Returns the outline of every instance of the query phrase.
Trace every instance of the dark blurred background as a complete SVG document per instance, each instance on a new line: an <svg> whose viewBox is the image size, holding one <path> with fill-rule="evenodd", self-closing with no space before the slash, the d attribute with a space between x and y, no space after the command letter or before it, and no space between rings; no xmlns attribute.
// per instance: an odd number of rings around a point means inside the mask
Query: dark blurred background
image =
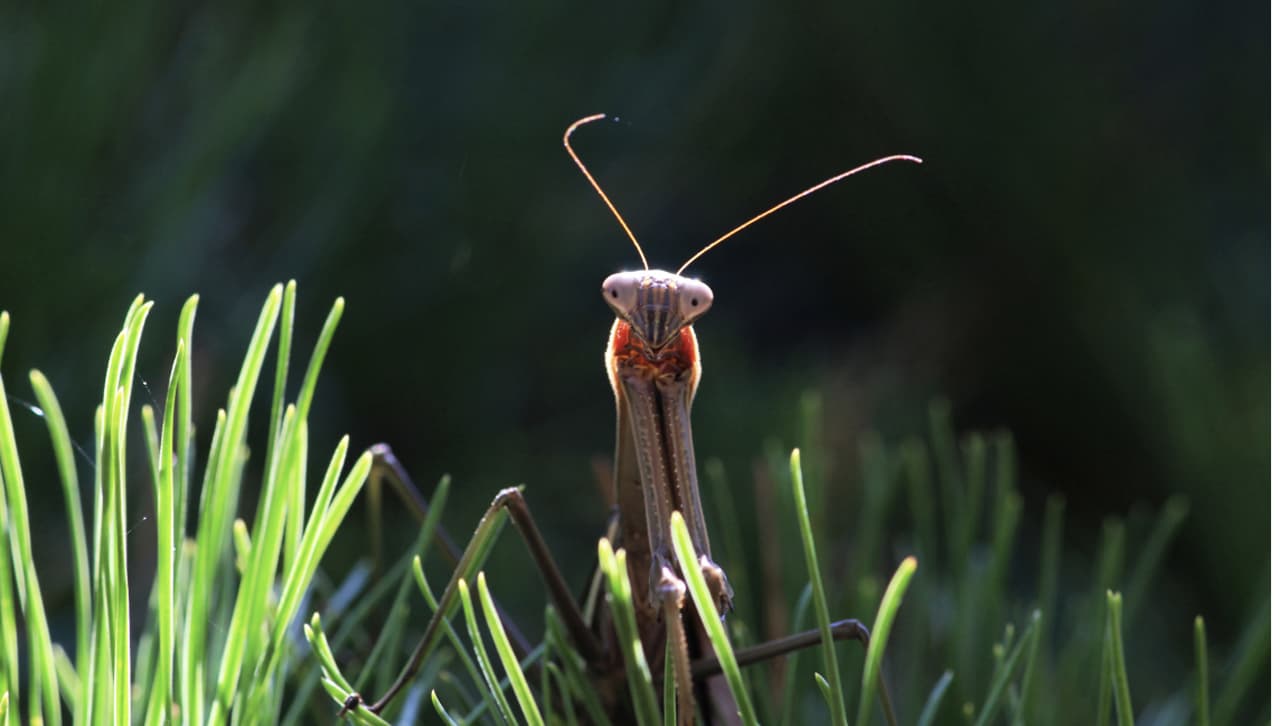
<svg viewBox="0 0 1280 726"><path fill-rule="evenodd" d="M129 1L120 3L0 5L0 306L14 317L3 365L11 395L31 399L25 371L42 368L62 396L75 437L88 447L108 349L136 292L157 300L144 343L141 396L161 403L180 303L199 292L195 358L201 452L270 284L296 277L300 293L297 374L333 298L345 295L348 308L324 372L311 430L317 458L349 431L357 448L387 440L424 486L449 471L458 485L449 516L466 532L497 488L521 481L574 579L587 573L604 515L590 462L613 449L613 405L600 360L610 316L598 293L603 276L638 264L625 236L563 152L559 135L571 120L602 110L623 119L582 129L576 146L647 246L655 266L669 268L748 216L831 174L887 153L917 153L926 164L885 166L817 194L744 233L691 270L716 289L716 308L699 326L706 373L693 418L701 458L720 457L743 487L766 438L794 445L801 392L821 394L836 517L860 436L877 429L892 441L924 430L927 401L949 398L958 429L1009 427L1018 443L1031 543L1048 492L1067 495L1070 547L1094 548L1101 518L1186 494L1192 512L1171 553L1180 611L1206 613L1212 639L1227 644L1270 582L1257 568L1268 543L1269 279L1267 5L1180 2L923 4L663 3L649 8L583 4L204 2ZM17 422L41 523L38 546L54 604L71 602L60 572L67 532L40 420L27 414ZM138 467L136 518L150 508L149 486ZM265 426L259 417L250 438L260 449ZM387 528L412 524L399 512Z"/></svg>

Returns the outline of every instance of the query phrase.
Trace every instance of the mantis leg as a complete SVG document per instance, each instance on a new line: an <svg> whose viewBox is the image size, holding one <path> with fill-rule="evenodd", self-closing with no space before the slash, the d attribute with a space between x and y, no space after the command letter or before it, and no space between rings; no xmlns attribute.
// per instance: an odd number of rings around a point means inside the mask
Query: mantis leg
<svg viewBox="0 0 1280 726"><path fill-rule="evenodd" d="M545 542L519 489L508 488L499 492L480 520L477 532L493 526L502 513L509 515L523 539L548 590L551 601L564 623L575 646L589 662L599 661L603 648L587 624ZM414 650L412 656L386 694L368 707L376 714L384 709L418 672L427 654L442 635L441 624L457 600L457 580L470 576L481 553L478 539L474 537L460 553L442 529L436 537L446 551L454 553L455 569L448 586L441 596L439 606ZM379 445L373 448L376 471L397 489L408 504L421 514L425 514L425 502L387 446Z"/></svg>
<svg viewBox="0 0 1280 726"><path fill-rule="evenodd" d="M387 444L379 443L370 447L369 451L373 456L367 484L365 490L370 501L368 511L368 528L371 533L371 547L375 572L381 571L383 560L382 539L378 534L385 526L381 518L383 484L387 485L410 510L416 519L422 520L427 514L427 500ZM500 605L495 603L505 631L515 650L518 658L523 659L531 649L528 639ZM435 538L436 545L452 566L457 567L463 552L443 526L436 527Z"/></svg>
<svg viewBox="0 0 1280 726"><path fill-rule="evenodd" d="M736 650L734 656L739 666L748 666L819 644L821 640L821 632L817 629L811 629L778 639ZM858 619L847 619L834 622L829 627L835 640L857 640L864 646L869 645L870 635L868 630ZM691 664L692 679L700 680L720 674L722 669L718 659L713 655L698 659ZM879 673L878 693L888 726L896 726L897 722L883 670Z"/></svg>

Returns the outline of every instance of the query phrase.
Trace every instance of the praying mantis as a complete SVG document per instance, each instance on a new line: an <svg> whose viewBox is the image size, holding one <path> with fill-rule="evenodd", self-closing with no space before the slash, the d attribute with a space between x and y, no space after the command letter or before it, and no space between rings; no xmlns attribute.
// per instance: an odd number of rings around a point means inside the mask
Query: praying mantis
<svg viewBox="0 0 1280 726"><path fill-rule="evenodd" d="M617 416L614 482L617 510L609 540L626 551L627 575L632 589L639 639L651 672L662 673L669 652L672 667L663 677L675 679L679 722L690 725L699 711L705 723L741 723L717 673L719 668L701 624L684 605L688 584L676 561L670 526L676 512L687 521L698 563L721 619L732 609L733 590L723 569L713 559L699 489L689 412L701 375L701 357L692 324L708 312L714 297L710 286L682 274L698 259L749 226L812 193L872 167L894 161L922 162L916 156L889 155L836 175L765 210L706 245L672 273L650 268L642 247L620 213L574 150L570 139L578 128L606 117L600 113L574 121L563 133L566 152L617 220L638 253L644 270L612 274L603 281L602 297L616 316L606 343L605 368L615 399ZM535 523L521 489L502 489L481 519L480 528L505 512L527 545L572 644L585 661L613 723L632 721L618 640L607 617L587 618L569 589ZM387 693L370 705L352 693L342 711L363 707L380 713L413 678L436 641L474 552L471 545L462 553L443 535L440 539L458 566L411 658ZM388 446L373 446L375 466L370 483L387 479L424 513L426 507ZM817 630L737 651L734 658L744 665L817 643ZM831 625L837 636L868 641L865 626L853 619ZM607 609L588 606L588 612L599 614Z"/></svg>

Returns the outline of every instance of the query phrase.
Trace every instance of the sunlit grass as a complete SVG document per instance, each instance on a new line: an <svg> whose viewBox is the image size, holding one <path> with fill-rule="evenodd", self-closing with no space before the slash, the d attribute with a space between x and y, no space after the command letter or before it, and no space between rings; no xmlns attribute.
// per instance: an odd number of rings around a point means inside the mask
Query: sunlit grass
<svg viewBox="0 0 1280 726"><path fill-rule="evenodd" d="M344 303L335 302L294 405L284 406L295 286L273 287L251 335L243 366L226 408L217 412L199 503L189 501L196 427L191 406L191 354L197 297L192 297L182 310L159 430L155 411L131 404L136 362L151 304L140 296L131 305L109 355L102 399L94 421L93 485L88 503L82 502L70 434L51 384L38 370L29 377L48 428L68 513L75 599L75 643L52 643L30 548L30 523L4 379L0 377L0 466L5 486L2 511L12 556L0 568L0 627L6 647L0 668L8 714L56 725L69 713L74 723L225 723L234 712L236 722L277 723L286 686L307 661L299 655L294 619L331 538L363 483L369 464L367 455L346 470L346 439L338 444L310 512L293 504L305 502L306 421L318 371ZM127 436L140 426L147 449L157 543L155 579L148 584L129 570ZM275 384L266 444L250 443L249 411L273 336L278 340ZM257 455L265 471L252 528L235 518L249 458ZM27 625L27 699L18 700L18 653L13 640L14 600L7 595L10 584L17 584L17 610ZM142 587L151 594L144 612L131 612L129 590ZM232 539L233 523L242 531L243 569L236 571ZM191 509L199 520L194 532L183 526ZM6 314L0 316L0 340L9 326ZM92 517L91 529L83 523L86 508ZM131 635L138 620L141 638Z"/></svg>
<svg viewBox="0 0 1280 726"><path fill-rule="evenodd" d="M376 576L363 564L332 582L319 565L371 470L368 452L349 465L348 441L338 441L319 476L308 472L308 419L321 365L344 306L337 300L322 329L292 404L287 373L294 340L295 287L272 288L249 336L242 366L225 408L196 417L191 389L197 297L181 310L162 411L133 404L133 384L151 303L140 297L129 306L107 361L102 397L93 421L66 422L50 382L37 370L28 376L47 428L66 507L74 637L56 642L31 551L32 528L19 452L45 444L16 439L4 377L0 379L0 517L10 557L0 557L0 723L312 723L342 711L353 722L372 724L435 718L447 723L609 724L593 666L575 651L560 619L548 608L542 641L519 653L500 618L498 604L518 598L481 572L507 517L500 507L482 518L453 573L430 572L445 588L437 601L423 561L450 490L447 478L436 488L413 546ZM1009 433L955 435L945 404L930 409L927 436L893 444L871 436L858 446L862 468L853 482L838 481L821 448L821 398L809 394L799 406L805 460L776 443L766 444L756 493L767 501L754 520L733 489L748 464L707 460L704 494L716 503L710 526L738 594L737 609L721 619L701 575L683 519L672 521L672 535L694 607L746 723L878 723L896 711L901 724L1256 723L1256 687L1269 659L1269 600L1263 599L1234 647L1217 652L1200 617L1185 643L1151 643L1140 617L1178 530L1191 512L1185 499L1173 498L1145 525L1116 518L1103 521L1089 582L1063 574L1079 557L1063 545L1066 498L1053 495L1031 522L1019 491L1014 442ZM639 642L625 553L602 539L598 587L623 653L615 682L625 699L620 712L642 724L674 723L681 710L666 672L651 672ZM773 675L768 664L739 668L732 652L766 640L765 613L771 607L794 630L821 626L821 647L793 656ZM154 504L157 552L153 580L130 570L127 483L144 476ZM409 613L435 614L429 636L421 641L417 676L380 717L367 710L369 696L386 692L422 632ZM1190 665L1184 681L1152 687L1134 657L1175 653ZM92 486L83 502L70 430L94 432ZM871 616L869 646L832 639L830 621ZM792 564L778 581L751 564L767 546ZM142 438L148 465L137 473L126 468L131 433ZM249 421L262 378L271 380L266 421ZM1018 546L1035 568L1025 589L1011 575ZM325 616L312 612L318 591L333 595ZM209 447L202 473L193 464L198 441ZM879 677L885 677L890 703L877 707ZM0 312L0 364L10 321ZM146 594L146 607L131 610L131 589ZM261 471L261 487L246 488L246 471Z"/></svg>

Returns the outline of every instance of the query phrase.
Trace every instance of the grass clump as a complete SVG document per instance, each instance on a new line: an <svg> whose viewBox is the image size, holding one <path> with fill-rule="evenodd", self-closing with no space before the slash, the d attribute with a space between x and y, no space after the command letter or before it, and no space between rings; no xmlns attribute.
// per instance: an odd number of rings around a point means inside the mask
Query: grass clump
<svg viewBox="0 0 1280 726"><path fill-rule="evenodd" d="M87 502L82 502L72 439L54 392L44 374L32 370L30 378L54 451L70 525L75 614L74 658L52 640L30 547L30 523L5 381L0 376L0 469L5 483L0 512L12 557L0 558L0 634L7 645L0 661L3 706L10 717L58 725L68 716L76 724L279 722L285 693L309 663L297 645L295 617L313 590L318 564L369 472L368 455L347 466L348 440L336 445L316 497L306 506L307 421L318 373L344 304L339 298L329 314L294 402L285 404L296 289L293 283L273 287L261 311L226 407L217 412L197 501L193 501L197 439L192 400L191 355L198 297L191 297L181 311L163 412L132 405L138 353L152 303L139 296L131 305L109 355L102 396L94 421L93 483ZM157 565L151 583L130 569L128 487L132 474L126 465L130 436L140 428L145 443L155 514ZM264 442L252 444L248 415L275 336L276 372ZM251 526L236 517L251 459L264 469ZM28 637L25 699L19 699L19 657L12 638L16 613L24 620ZM130 609L130 589L146 586L150 592L145 613ZM8 327L8 314L0 314L0 341ZM17 584L17 604L5 594L10 584ZM197 522L194 531L185 526L192 514Z"/></svg>
<svg viewBox="0 0 1280 726"><path fill-rule="evenodd" d="M591 667L573 648L563 622L547 607L543 638L527 650L509 636L483 568L507 517L501 508L483 517L438 600L422 563L451 487L446 477L435 490L413 547L377 576L360 564L334 587L318 566L371 469L369 452L348 466L348 441L337 442L320 477L308 476L308 419L318 374L344 305L338 299L326 320L293 403L286 402L296 292L293 283L272 289L249 339L240 374L210 431L205 469L197 473L191 373L196 297L182 308L162 412L132 403L137 357L151 303L135 299L111 350L95 422L91 495L82 502L71 434L48 380L36 370L29 376L54 451L70 526L75 643L55 643L32 558L30 515L4 379L0 376L0 518L10 557L0 557L0 723L311 723L341 713L358 724L409 722L433 716L446 723L609 723ZM720 461L707 460L704 494L716 503L710 524L737 592L738 610L721 620L703 582L683 519L673 516L671 535L696 609L744 723L930 723L934 724L1255 723L1250 697L1270 654L1267 600L1227 658L1214 661L1202 617L1181 647L1154 642L1140 615L1159 582L1161 562L1190 510L1182 498L1168 501L1146 527L1114 517L1102 524L1095 558L1087 569L1064 544L1065 498L1050 496L1032 525L1018 486L1014 440L1007 433L955 435L945 404L930 409L926 435L891 444L871 436L858 447L858 476L847 476L821 446L821 398L808 394L802 399L800 432L807 458L769 443L753 478ZM642 724L676 723L679 709L671 679L650 670L639 642L624 552L601 539L596 586L622 647L618 678L628 684L630 717ZM158 562L153 580L129 569L128 434L141 431L154 506ZM816 626L821 647L767 665L739 668L732 653L776 637L787 622L792 632ZM382 693L411 656L422 665L406 694L378 716L356 694ZM875 613L866 647L835 640L831 619ZM1181 654L1188 665L1185 682L1152 687L1142 665ZM267 421L250 427L250 409L271 355L276 340ZM407 616L414 609L434 614L433 635L412 655L408 646L422 630ZM756 510L731 491L734 476L754 479ZM318 595L329 595L328 615L300 618ZM145 612L130 610L130 589L148 588ZM246 495L258 493L248 521L236 518ZM263 476L259 488L246 485L251 463ZM0 357L10 320L0 313ZM461 608L465 627L452 623Z"/></svg>

